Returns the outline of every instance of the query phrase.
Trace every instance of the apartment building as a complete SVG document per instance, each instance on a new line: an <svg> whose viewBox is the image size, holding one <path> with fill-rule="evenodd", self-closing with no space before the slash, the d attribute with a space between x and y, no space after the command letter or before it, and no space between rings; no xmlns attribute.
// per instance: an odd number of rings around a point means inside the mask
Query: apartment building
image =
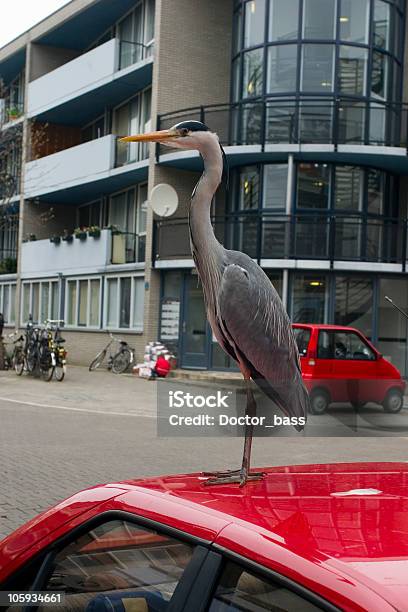
<svg viewBox="0 0 408 612"><path fill-rule="evenodd" d="M189 249L187 214L190 194L202 168L198 154L136 144L120 145L118 136L172 125L184 119L200 119L219 134L230 166L230 189L221 188L212 206L215 234L226 247L243 250L259 262L277 289L294 321L338 323L360 328L404 373L408 372L407 325L384 298L387 294L408 310L407 255L407 83L404 79L405 39L405 0L141 0L107 1L74 0L0 50L0 71L3 87L0 169L3 220L0 224L0 308L10 326L24 325L30 312L40 322L49 316L64 318L71 360L86 363L106 339L106 329L128 337L141 357L145 342L159 338L176 350L182 368L227 369L233 367L216 342L206 321L202 293ZM147 202L152 188L161 182L173 185L180 198L176 213L165 220L155 217Z"/></svg>

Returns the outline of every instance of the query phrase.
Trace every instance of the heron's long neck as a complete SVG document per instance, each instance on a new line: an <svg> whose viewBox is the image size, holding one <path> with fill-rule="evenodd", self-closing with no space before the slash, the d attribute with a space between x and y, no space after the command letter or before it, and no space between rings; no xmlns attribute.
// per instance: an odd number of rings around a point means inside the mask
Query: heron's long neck
<svg viewBox="0 0 408 612"><path fill-rule="evenodd" d="M194 258L203 283L205 284L204 276L201 272L200 265L207 267L206 261L209 264L220 257L224 249L217 240L215 236L211 222L211 206L214 195L221 181L223 166L223 161L220 146L216 137L212 137L201 147L200 151L204 164L204 171L199 181L196 186L192 196L189 215L189 220L191 244Z"/></svg>

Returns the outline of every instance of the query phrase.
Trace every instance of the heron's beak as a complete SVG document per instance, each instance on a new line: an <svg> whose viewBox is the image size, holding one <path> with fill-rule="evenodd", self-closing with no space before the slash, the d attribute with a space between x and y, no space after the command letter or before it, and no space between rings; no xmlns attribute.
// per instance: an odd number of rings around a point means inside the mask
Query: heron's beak
<svg viewBox="0 0 408 612"><path fill-rule="evenodd" d="M173 129L169 129L165 130L156 131L144 134L135 135L131 136L127 136L119 139L120 142L166 142L172 139L181 137L179 130Z"/></svg>

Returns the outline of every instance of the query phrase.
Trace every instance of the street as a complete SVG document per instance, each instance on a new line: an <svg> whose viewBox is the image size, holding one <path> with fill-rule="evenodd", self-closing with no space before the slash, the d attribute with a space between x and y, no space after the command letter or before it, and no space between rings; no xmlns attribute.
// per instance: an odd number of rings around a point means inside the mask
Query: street
<svg viewBox="0 0 408 612"><path fill-rule="evenodd" d="M88 372L87 368L70 367L65 381L47 383L25 375L20 379L12 372L0 372L0 539L41 511L78 490L98 483L128 479L139 476L238 467L241 459L242 443L241 438L158 438L156 432L156 382L143 380L130 376L118 376L106 371ZM253 446L253 466L306 463L376 460L408 461L406 438L305 438L295 432L292 438L255 438Z"/></svg>

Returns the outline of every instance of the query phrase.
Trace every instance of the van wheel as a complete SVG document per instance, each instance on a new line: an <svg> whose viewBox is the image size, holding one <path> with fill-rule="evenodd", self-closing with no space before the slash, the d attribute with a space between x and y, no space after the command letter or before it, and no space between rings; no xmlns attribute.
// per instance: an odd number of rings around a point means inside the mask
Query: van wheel
<svg viewBox="0 0 408 612"><path fill-rule="evenodd" d="M391 389L387 394L382 404L385 412L392 413L396 413L400 412L403 406L403 396L400 390L396 389Z"/></svg>
<svg viewBox="0 0 408 612"><path fill-rule="evenodd" d="M320 415L324 414L327 409L329 405L330 399L329 394L323 389L317 389L311 392L310 399L310 413L314 415Z"/></svg>

